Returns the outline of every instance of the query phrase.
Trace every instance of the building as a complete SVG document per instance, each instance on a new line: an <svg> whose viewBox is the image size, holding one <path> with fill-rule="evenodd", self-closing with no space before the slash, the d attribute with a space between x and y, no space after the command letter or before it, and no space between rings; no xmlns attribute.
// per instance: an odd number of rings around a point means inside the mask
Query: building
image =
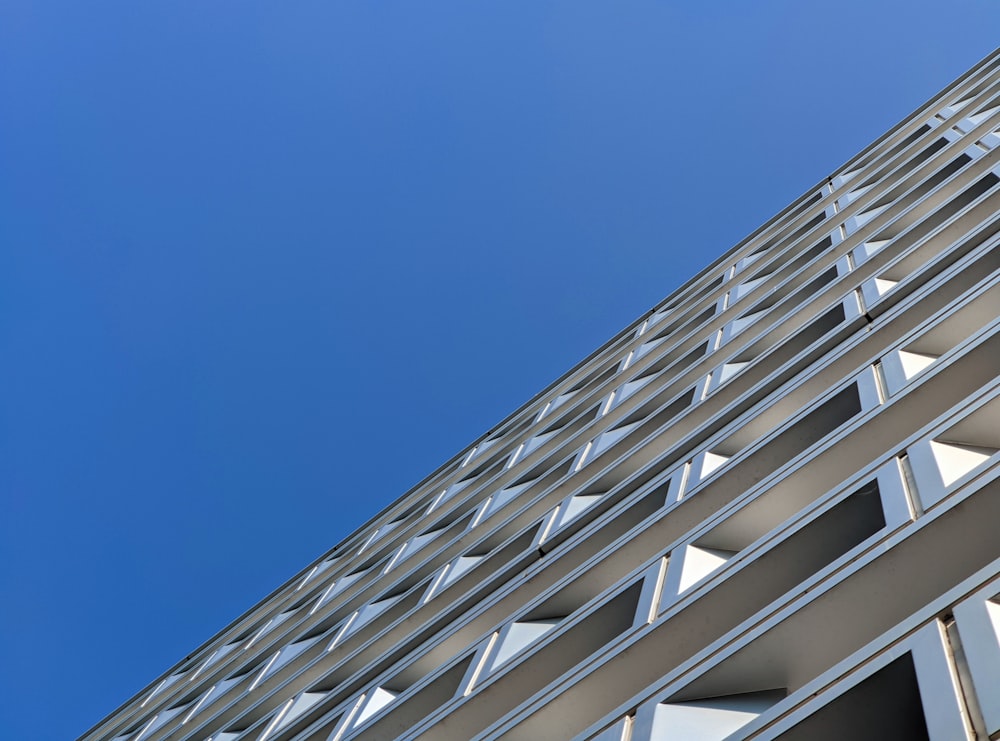
<svg viewBox="0 0 1000 741"><path fill-rule="evenodd" d="M997 51L469 447L96 726L83 738L146 741L169 739L254 740L403 738L466 741L473 738L713 741L724 739L987 739L1000 735L1000 145L1000 56Z"/></svg>

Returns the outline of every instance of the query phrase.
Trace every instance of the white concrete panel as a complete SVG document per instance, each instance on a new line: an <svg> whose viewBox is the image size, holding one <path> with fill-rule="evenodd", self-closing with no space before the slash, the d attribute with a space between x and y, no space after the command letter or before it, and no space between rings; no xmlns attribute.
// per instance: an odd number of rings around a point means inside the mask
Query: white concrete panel
<svg viewBox="0 0 1000 741"><path fill-rule="evenodd" d="M387 573L404 561L412 556L441 534L441 530L437 530L421 535L415 536L405 543L390 560L383 571L383 573Z"/></svg>
<svg viewBox="0 0 1000 741"><path fill-rule="evenodd" d="M437 577L432 581L421 602L427 602L436 596L483 560L486 556L461 556L451 562L440 570Z"/></svg>
<svg viewBox="0 0 1000 741"><path fill-rule="evenodd" d="M879 406L882 402L882 396L874 366L870 366L855 377L855 381L857 388L862 411L867 411Z"/></svg>
<svg viewBox="0 0 1000 741"><path fill-rule="evenodd" d="M315 613L317 609L328 602L334 597L367 573L367 570L346 575L334 582L320 597L317 601L314 607L310 610L310 614Z"/></svg>
<svg viewBox="0 0 1000 741"><path fill-rule="evenodd" d="M746 268L760 260L766 254L766 250L762 251L759 251L738 260L736 264L736 271L740 272L746 269Z"/></svg>
<svg viewBox="0 0 1000 741"><path fill-rule="evenodd" d="M252 645L265 635L275 629L290 618L297 610L288 610L279 614L265 624L253 637L248 643L247 647Z"/></svg>
<svg viewBox="0 0 1000 741"><path fill-rule="evenodd" d="M449 585L473 568L485 558L485 556L461 556L454 561L443 580L442 587Z"/></svg>
<svg viewBox="0 0 1000 741"><path fill-rule="evenodd" d="M750 326L758 321L766 315L767 310L762 310L749 314L745 315L733 321L729 326L729 337L735 336L746 329Z"/></svg>
<svg viewBox="0 0 1000 741"><path fill-rule="evenodd" d="M912 637L909 641L926 723L930 741L949 741L969 738L958 679L948 658L945 649L946 641L941 623L935 620Z"/></svg>
<svg viewBox="0 0 1000 741"><path fill-rule="evenodd" d="M995 583L973 595L955 607L954 614L979 707L986 725L987 732L992 736L1000 731L1000 607L995 600L1000 584Z"/></svg>
<svg viewBox="0 0 1000 741"><path fill-rule="evenodd" d="M399 601L403 595L398 595L368 604L359 611L358 617L355 621L352 630L354 630L369 622Z"/></svg>
<svg viewBox="0 0 1000 741"><path fill-rule="evenodd" d="M352 725L358 726L365 722L370 717L393 702L399 693L388 690L381 687L377 687L367 695L365 702Z"/></svg>
<svg viewBox="0 0 1000 741"><path fill-rule="evenodd" d="M597 437L589 453L588 462L598 456L624 438L631 432L640 426L641 421L625 425L606 431Z"/></svg>
<svg viewBox="0 0 1000 741"><path fill-rule="evenodd" d="M881 278L874 278L865 281L861 286L861 291L867 305L872 305L878 301L898 284L898 281Z"/></svg>
<svg viewBox="0 0 1000 741"><path fill-rule="evenodd" d="M882 359L886 388L890 396L899 393L908 383L912 379L931 366L937 360L938 356L927 353L923 353L904 350L895 350L886 354Z"/></svg>
<svg viewBox="0 0 1000 741"><path fill-rule="evenodd" d="M482 516L476 519L473 524L476 524L486 517L490 516L516 498L530 487L535 482L532 480L521 484L515 485L503 488L493 496L485 507Z"/></svg>
<svg viewBox="0 0 1000 741"><path fill-rule="evenodd" d="M891 531L912 521L913 516L903 480L903 475L899 458L894 458L877 471L877 482L887 529Z"/></svg>
<svg viewBox="0 0 1000 741"><path fill-rule="evenodd" d="M989 460L997 451L996 449L937 440L931 440L930 445L931 451L945 486L950 486L961 478Z"/></svg>
<svg viewBox="0 0 1000 741"><path fill-rule="evenodd" d="M720 468L732 457L710 451L705 451L700 454L692 461L691 474L687 488L688 490L699 482L707 477Z"/></svg>
<svg viewBox="0 0 1000 741"><path fill-rule="evenodd" d="M558 434L560 430L554 430L554 431L533 436L525 444L522 451L520 457L522 459L545 444L547 442L552 439Z"/></svg>
<svg viewBox="0 0 1000 741"><path fill-rule="evenodd" d="M164 726L167 722L181 714L188 706L188 703L183 706L167 709L162 711L155 716L139 734L135 737L135 741L139 741L152 735L155 731Z"/></svg>
<svg viewBox="0 0 1000 741"><path fill-rule="evenodd" d="M841 210L871 190L874 186L874 184L869 184L854 189L846 193L837 200Z"/></svg>
<svg viewBox="0 0 1000 741"><path fill-rule="evenodd" d="M496 438L492 439L489 439L479 443L470 453L463 464L463 467L468 465L475 460L480 458L487 452L496 447L500 440Z"/></svg>
<svg viewBox="0 0 1000 741"><path fill-rule="evenodd" d="M293 643L281 650L276 660L272 662L261 678L273 673L291 661L306 650L316 644L320 640L320 635L313 638Z"/></svg>
<svg viewBox="0 0 1000 741"><path fill-rule="evenodd" d="M612 408L616 407L633 394L647 385L655 377L651 375L633 380L621 385L615 392L615 397L612 404Z"/></svg>
<svg viewBox="0 0 1000 741"><path fill-rule="evenodd" d="M750 364L750 361L744 361L742 362L728 362L723 365L719 374L719 385L730 379Z"/></svg>
<svg viewBox="0 0 1000 741"><path fill-rule="evenodd" d="M731 290L730 297L731 297L730 304L746 296L766 281L770 277L770 273L760 277L740 283L736 287Z"/></svg>
<svg viewBox="0 0 1000 741"><path fill-rule="evenodd" d="M630 727L631 723L629 718L624 718L590 739L589 741L631 741L630 736Z"/></svg>
<svg viewBox="0 0 1000 741"><path fill-rule="evenodd" d="M733 551L700 547L690 544L672 551L664 591L664 599L671 599L683 593L719 569L737 553Z"/></svg>
<svg viewBox="0 0 1000 741"><path fill-rule="evenodd" d="M888 204L871 208L850 218L845 221L845 229L849 235L857 231L865 225L875 219L889 207Z"/></svg>
<svg viewBox="0 0 1000 741"><path fill-rule="evenodd" d="M924 439L910 446L908 456L923 509L928 509L943 500L951 486L986 462L997 451L993 449L967 445L950 441Z"/></svg>
<svg viewBox="0 0 1000 741"><path fill-rule="evenodd" d="M490 671L492 672L508 661L516 654L528 646L536 642L560 623L562 619L549 619L518 622L511 624L500 637L494 651L490 664Z"/></svg>
<svg viewBox="0 0 1000 741"><path fill-rule="evenodd" d="M965 108L971 101L971 97L968 97L950 104L941 109L937 114L944 118L949 118Z"/></svg>
<svg viewBox="0 0 1000 741"><path fill-rule="evenodd" d="M281 719L276 728L281 728L289 724L327 696L329 692L304 692L297 697L290 708Z"/></svg>
<svg viewBox="0 0 1000 741"><path fill-rule="evenodd" d="M982 137L981 141L987 148L994 149L1000 146L1000 128Z"/></svg>
<svg viewBox="0 0 1000 741"><path fill-rule="evenodd" d="M753 720L784 697L783 690L732 695L678 703L660 703L654 711L650 741L722 741Z"/></svg>
<svg viewBox="0 0 1000 741"><path fill-rule="evenodd" d="M969 116L961 121L957 126L967 132L971 131L975 127L986 121L988 119L1000 112L1000 106L992 106L977 113Z"/></svg>
<svg viewBox="0 0 1000 741"><path fill-rule="evenodd" d="M872 240L864 242L852 251L856 265L860 265L874 255L881 251L892 240L884 239L882 240Z"/></svg>
<svg viewBox="0 0 1000 741"><path fill-rule="evenodd" d="M220 698L233 687L247 679L248 675L228 678L220 681L213 687L207 700L213 703Z"/></svg>
<svg viewBox="0 0 1000 741"><path fill-rule="evenodd" d="M578 495L572 497L561 506L556 523L556 528L561 527L598 502L605 495L601 494L596 494L592 495Z"/></svg>
<svg viewBox="0 0 1000 741"><path fill-rule="evenodd" d="M921 353L901 350L896 353L898 357L902 371L907 380L911 379L935 362L939 356L926 353Z"/></svg>
<svg viewBox="0 0 1000 741"><path fill-rule="evenodd" d="M641 344L634 352L628 365L634 364L639 359L643 357L662 344L666 341L666 338L659 338L661 339L652 340Z"/></svg>
<svg viewBox="0 0 1000 741"><path fill-rule="evenodd" d="M835 188L839 188L854 179L863 168L859 167L836 176L832 179L832 183Z"/></svg>
<svg viewBox="0 0 1000 741"><path fill-rule="evenodd" d="M751 361L733 361L724 363L713 370L709 376L705 388L705 392L702 398L706 397L732 378L749 365Z"/></svg>
<svg viewBox="0 0 1000 741"><path fill-rule="evenodd" d="M441 496L437 504L450 500L470 485L475 479L475 477L469 479L457 482L447 487Z"/></svg>

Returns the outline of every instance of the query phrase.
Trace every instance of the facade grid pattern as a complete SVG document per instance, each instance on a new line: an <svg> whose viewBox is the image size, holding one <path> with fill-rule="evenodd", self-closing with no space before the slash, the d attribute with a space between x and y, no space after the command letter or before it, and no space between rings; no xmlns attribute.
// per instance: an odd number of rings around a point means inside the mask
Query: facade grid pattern
<svg viewBox="0 0 1000 741"><path fill-rule="evenodd" d="M503 738L620 741L721 741L725 739L996 739L1000 730L1000 365L1000 52L995 52L453 459L85 734L84 739L250 741Z"/></svg>

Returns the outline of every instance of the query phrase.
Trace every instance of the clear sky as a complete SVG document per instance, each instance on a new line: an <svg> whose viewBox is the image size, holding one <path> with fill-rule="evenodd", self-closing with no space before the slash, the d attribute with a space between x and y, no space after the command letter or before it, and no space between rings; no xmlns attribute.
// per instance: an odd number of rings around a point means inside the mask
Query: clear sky
<svg viewBox="0 0 1000 741"><path fill-rule="evenodd" d="M101 1L5 0L0 9L0 738L65 739L76 737L374 514L991 51L1000 36L1000 2L730 2L477 0Z"/></svg>

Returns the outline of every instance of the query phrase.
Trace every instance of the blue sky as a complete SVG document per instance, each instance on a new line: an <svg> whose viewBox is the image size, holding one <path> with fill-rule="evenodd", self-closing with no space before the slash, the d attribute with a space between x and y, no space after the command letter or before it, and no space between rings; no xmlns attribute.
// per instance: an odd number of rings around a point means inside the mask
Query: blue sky
<svg viewBox="0 0 1000 741"><path fill-rule="evenodd" d="M10 739L65 739L77 736L374 514L991 51L1000 28L1000 2L836 2L404 2L8 2L0 7L0 578L2 652L0 727Z"/></svg>

